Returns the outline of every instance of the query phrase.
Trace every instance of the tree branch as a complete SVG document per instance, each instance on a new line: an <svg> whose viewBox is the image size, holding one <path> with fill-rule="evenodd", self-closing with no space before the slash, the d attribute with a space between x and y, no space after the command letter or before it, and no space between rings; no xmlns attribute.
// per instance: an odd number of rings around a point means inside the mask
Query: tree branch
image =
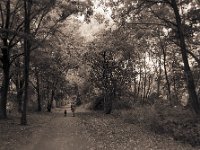
<svg viewBox="0 0 200 150"><path fill-rule="evenodd" d="M23 53L19 54L16 55L12 57L14 58L11 58L10 65L19 57L25 54Z"/></svg>
<svg viewBox="0 0 200 150"><path fill-rule="evenodd" d="M1 27L3 28L4 26L4 16L1 3L0 4L0 10L2 23Z"/></svg>
<svg viewBox="0 0 200 150"><path fill-rule="evenodd" d="M151 12L154 16L168 24L170 24L174 26L175 27L177 27L177 24L171 21L164 18L162 18L151 9Z"/></svg>
<svg viewBox="0 0 200 150"><path fill-rule="evenodd" d="M200 67L200 59L197 59L199 58L195 56L194 53L190 52L192 51L187 50L187 53L191 55L195 60L198 64Z"/></svg>
<svg viewBox="0 0 200 150"><path fill-rule="evenodd" d="M29 82L30 84L31 82L31 84L36 91L37 89L37 88L30 79Z"/></svg>
<svg viewBox="0 0 200 150"><path fill-rule="evenodd" d="M16 17L17 11L20 7L19 4L20 4L20 0L18 0L15 6L13 11L10 13L13 14L11 18L13 19L11 19L10 28L11 28L13 24L16 20L14 18ZM21 8L22 8L22 7L21 6ZM15 20L15 21L14 22L14 20Z"/></svg>

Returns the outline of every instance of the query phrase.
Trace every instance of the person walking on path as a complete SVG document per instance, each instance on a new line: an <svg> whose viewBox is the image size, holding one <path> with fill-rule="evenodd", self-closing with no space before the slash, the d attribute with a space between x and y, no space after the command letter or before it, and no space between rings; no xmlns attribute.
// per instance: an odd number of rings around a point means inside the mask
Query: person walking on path
<svg viewBox="0 0 200 150"><path fill-rule="evenodd" d="M75 117L75 111L76 107L74 103L71 103L71 106L72 116Z"/></svg>

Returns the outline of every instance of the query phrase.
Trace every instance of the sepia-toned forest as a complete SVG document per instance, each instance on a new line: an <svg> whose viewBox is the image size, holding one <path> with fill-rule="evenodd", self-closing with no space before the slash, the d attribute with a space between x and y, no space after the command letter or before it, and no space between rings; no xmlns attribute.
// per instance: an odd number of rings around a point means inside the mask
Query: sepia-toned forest
<svg viewBox="0 0 200 150"><path fill-rule="evenodd" d="M36 124L33 118L40 120L45 116L56 118L58 111L63 118L64 109L70 105L71 101L75 100L78 118L82 118L92 136L95 132L105 131L103 125L112 120L111 126L107 125L110 129L117 119L126 124L143 127L145 133L172 137L174 141L180 141L196 147L200 146L200 73L200 0L194 0L70 0L0 0L0 128L0 140L4 138L4 130L12 135L9 131L14 127L9 125L10 120L18 122L16 126ZM94 118L108 119L104 123L100 120L94 123ZM89 117L83 112L78 112L79 108L90 113ZM102 149L124 149L114 147L106 148ZM101 125L103 129L95 129Z"/></svg>

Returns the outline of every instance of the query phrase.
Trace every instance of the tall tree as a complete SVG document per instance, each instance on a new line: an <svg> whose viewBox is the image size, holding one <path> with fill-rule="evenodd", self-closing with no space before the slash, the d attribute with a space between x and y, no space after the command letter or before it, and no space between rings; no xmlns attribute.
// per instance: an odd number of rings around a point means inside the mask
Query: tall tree
<svg viewBox="0 0 200 150"><path fill-rule="evenodd" d="M27 107L28 93L29 77L29 71L30 55L31 44L30 37L30 28L31 20L30 18L31 16L32 0L24 0L24 32L26 36L25 38L24 36L24 92L23 103L23 107L21 119L21 123L22 125L26 125L27 123L26 115Z"/></svg>
<svg viewBox="0 0 200 150"><path fill-rule="evenodd" d="M1 37L2 37L2 43L1 49L3 56L1 57L1 61L3 65L3 80L1 88L0 108L0 120L1 118L5 118L7 117L6 112L7 97L9 84L9 80L10 76L9 72L10 64L10 46L8 42L9 40L9 34L8 30L10 29L10 6L11 8L10 0L8 0L5 5L6 5L6 11L5 13L6 19L4 20L3 16L2 5L1 7L2 3L0 5L1 10L2 28L4 28L5 32L4 33ZM4 21L5 21L5 23L3 22Z"/></svg>
<svg viewBox="0 0 200 150"><path fill-rule="evenodd" d="M185 41L185 37L184 35L182 21L180 16L179 11L176 0L171 0L171 5L174 11L175 16L177 25L178 36L180 44L181 51L183 63L184 63L184 69L187 85L188 90L192 101L191 102L195 112L198 114L200 113L200 108L198 98L196 91L196 88L194 82L193 75L190 68L188 60L187 47Z"/></svg>

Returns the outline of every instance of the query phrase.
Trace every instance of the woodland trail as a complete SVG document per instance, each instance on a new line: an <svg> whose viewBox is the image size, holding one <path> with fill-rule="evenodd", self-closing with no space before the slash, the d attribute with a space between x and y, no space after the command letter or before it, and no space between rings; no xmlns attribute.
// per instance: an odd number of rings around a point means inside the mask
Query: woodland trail
<svg viewBox="0 0 200 150"><path fill-rule="evenodd" d="M60 108L58 109L54 109L53 113L45 115L50 119L42 126L37 128L33 128L34 132L28 137L29 139L26 144L17 144L20 143L16 141L16 146L12 147L7 146L0 150L51 150L191 150L196 149L187 144L177 142L170 138L162 135L158 135L144 129L136 125L125 123L121 118L114 115L105 115L101 113L93 112L86 112L83 108L78 108L75 117L73 117L68 107L68 113L67 117L64 117L64 108Z"/></svg>
<svg viewBox="0 0 200 150"><path fill-rule="evenodd" d="M80 121L79 117L72 117L72 114L70 110L70 109L69 105L68 107L64 107L60 109L53 110L52 117L49 123L45 125L45 128L41 132L36 135L32 141L34 141L33 143L27 144L29 145L23 147L22 150L83 150L88 149L89 144L82 131L83 130L80 125L81 121ZM64 117L64 111L66 108L68 113L66 117ZM77 113L79 113L83 109L79 109Z"/></svg>

